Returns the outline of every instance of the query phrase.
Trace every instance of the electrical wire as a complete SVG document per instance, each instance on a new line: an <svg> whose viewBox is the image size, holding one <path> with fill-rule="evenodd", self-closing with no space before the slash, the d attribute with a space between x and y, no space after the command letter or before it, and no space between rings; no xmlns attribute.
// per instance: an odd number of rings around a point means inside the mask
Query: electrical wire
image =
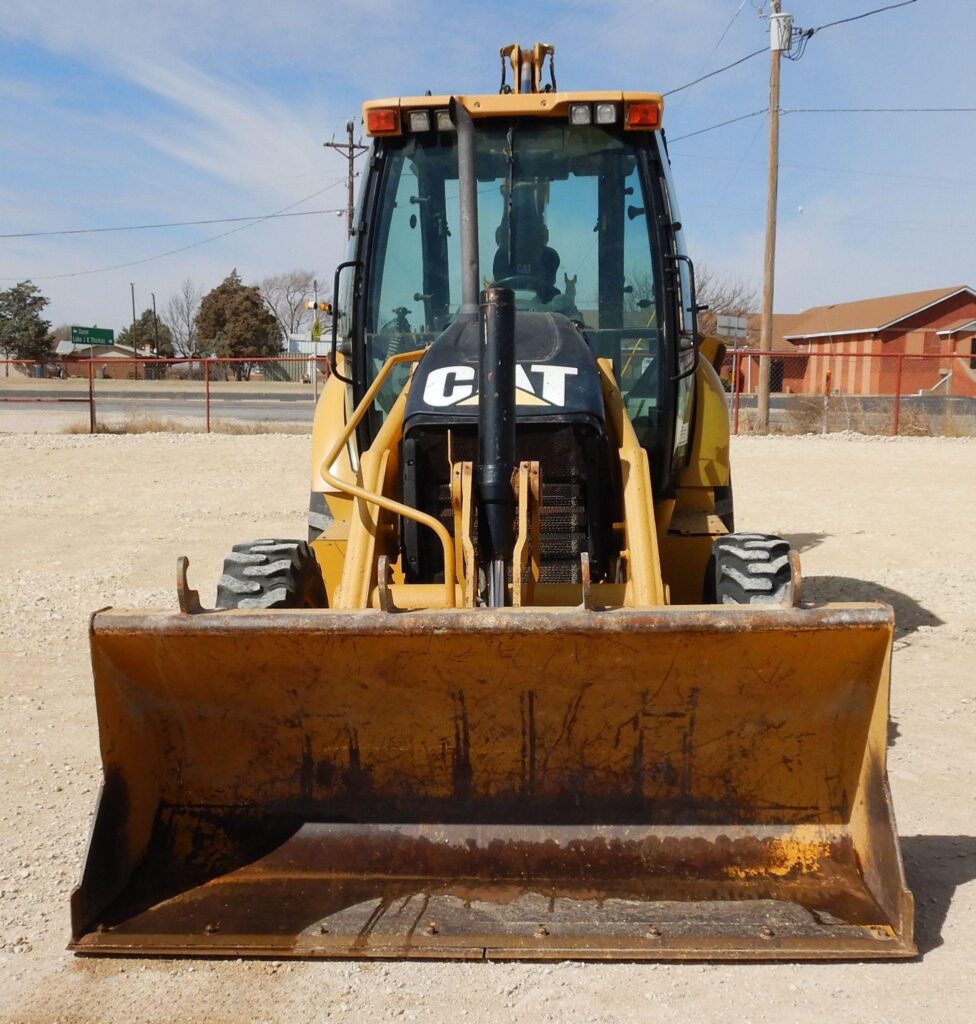
<svg viewBox="0 0 976 1024"><path fill-rule="evenodd" d="M918 0L903 0L901 2L858 14L847 18L841 19L813 28L805 29L793 28L789 48L783 51L783 56L792 61L800 61L805 54L808 43L815 33L839 25L857 21L870 16L913 4Z"/></svg>
<svg viewBox="0 0 976 1024"><path fill-rule="evenodd" d="M735 67L761 54L768 52L768 46L764 46L714 71L708 73L678 87L674 88L662 93L663 96L670 96L689 88Z"/></svg>
<svg viewBox="0 0 976 1024"><path fill-rule="evenodd" d="M815 30L811 29L800 29L794 28L791 34L790 47L782 53L785 58L795 62L801 60L805 53L810 39L813 35Z"/></svg>
<svg viewBox="0 0 976 1024"><path fill-rule="evenodd" d="M700 75L708 65L718 50L745 6L747 0L740 0L739 6L730 19L706 58L701 63L696 74ZM688 96L685 96L680 100L675 108L676 111L680 110Z"/></svg>
<svg viewBox="0 0 976 1024"><path fill-rule="evenodd" d="M891 4L852 16L827 23L808 31L812 34L835 26L860 20L867 17L913 4L918 0L903 0L900 2Z"/></svg>
<svg viewBox="0 0 976 1024"><path fill-rule="evenodd" d="M331 209L318 209L314 210L223 218L112 227L101 227L0 234L0 239L17 239L76 235L98 233L125 232L230 223L316 215L345 212L346 207Z"/></svg>
<svg viewBox="0 0 976 1024"><path fill-rule="evenodd" d="M976 112L976 107L926 107L904 108L781 108L781 114L805 113L957 113Z"/></svg>
<svg viewBox="0 0 976 1024"><path fill-rule="evenodd" d="M811 113L957 113L976 112L976 107L931 107L929 108L781 108L780 114ZM764 108L679 136L668 138L668 145L767 113L769 108Z"/></svg>
<svg viewBox="0 0 976 1024"><path fill-rule="evenodd" d="M762 109L738 116L710 126L688 133L684 135L668 139L669 145L673 143L697 136L735 123L766 114L769 108L762 108Z"/></svg>
<svg viewBox="0 0 976 1024"><path fill-rule="evenodd" d="M0 280L31 280L36 281L72 278L123 269L147 263L190 250L239 232L281 215L294 208L317 197L335 186L334 182L325 187L272 213L255 219L226 231L171 250L123 263L80 271L49 275L22 275L15 277L4 277Z"/></svg>

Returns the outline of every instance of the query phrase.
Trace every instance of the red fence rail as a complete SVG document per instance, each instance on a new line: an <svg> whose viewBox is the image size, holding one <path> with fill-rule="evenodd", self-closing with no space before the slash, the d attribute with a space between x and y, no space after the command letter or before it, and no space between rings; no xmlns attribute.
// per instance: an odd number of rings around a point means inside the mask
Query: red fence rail
<svg viewBox="0 0 976 1024"><path fill-rule="evenodd" d="M232 381L242 384L244 390L220 397L238 399L238 404L250 401L262 385L294 385L284 397L305 397L300 386L308 385L307 397L312 404L317 399L319 388L330 373L327 358L301 355L284 355L276 357L247 358L167 359L126 357L66 358L39 361L29 360L0 360L0 402L45 405L84 404L88 406L89 432L98 431L98 402L124 402L144 413L166 411L166 397L184 402L188 399L200 401L204 430L211 432L214 425L215 386ZM156 383L172 385L178 382L186 385L182 392L158 393L146 397L139 408L139 397L146 392L125 386L137 382L141 385ZM84 383L83 390L73 389L75 381ZM118 383L108 392L108 380ZM275 395L266 393L264 397L273 402ZM311 405L300 411L309 413Z"/></svg>
<svg viewBox="0 0 976 1024"><path fill-rule="evenodd" d="M771 357L771 431L786 433L823 433L845 430L877 434L976 434L976 356L957 353L858 353L827 350L814 352L772 352ZM255 397L282 398L279 415L287 404L310 422L312 407L295 399L314 400L329 368L323 357L284 355L257 359L149 359L131 358L59 359L40 363L24 360L0 360L0 409L4 403L87 404L89 431L106 428L113 401L145 414L180 408L199 402L199 422L207 432L213 431L219 413L241 408ZM759 357L756 349L729 349L719 370L728 396L733 433L754 431ZM168 387L150 395L145 388L155 382ZM223 386L226 381L240 382L230 394ZM176 381L186 386L177 392Z"/></svg>
<svg viewBox="0 0 976 1024"><path fill-rule="evenodd" d="M870 434L976 434L976 355L954 352L892 353L867 353L825 349L817 352L771 352L770 430L785 433L832 432L845 429ZM719 371L729 396L733 433L753 431L760 355L756 349L728 349Z"/></svg>

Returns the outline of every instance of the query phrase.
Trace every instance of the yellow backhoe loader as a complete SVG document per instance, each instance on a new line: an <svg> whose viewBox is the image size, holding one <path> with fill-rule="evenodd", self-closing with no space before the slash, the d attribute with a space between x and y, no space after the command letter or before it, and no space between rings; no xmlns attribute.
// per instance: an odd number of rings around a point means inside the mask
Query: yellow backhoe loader
<svg viewBox="0 0 976 1024"><path fill-rule="evenodd" d="M548 46L502 49L503 83L498 95L424 96L367 102L363 117L371 144L349 259L337 269L330 376L314 417L308 541L265 539L233 547L218 584L216 609L203 609L180 561L177 612L104 610L92 616L91 645L104 777L81 883L72 895L73 947L78 953L330 957L544 958L863 958L913 955L913 900L906 888L885 769L892 612L885 604L801 605L798 562L785 539L734 531L726 399L717 373L722 347L698 334L695 277L675 203L658 93L558 91Z"/></svg>

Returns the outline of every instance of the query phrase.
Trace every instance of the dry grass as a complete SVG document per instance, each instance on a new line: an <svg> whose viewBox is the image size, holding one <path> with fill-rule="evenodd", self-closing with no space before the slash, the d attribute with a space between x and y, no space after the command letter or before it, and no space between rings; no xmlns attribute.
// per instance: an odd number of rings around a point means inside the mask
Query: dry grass
<svg viewBox="0 0 976 1024"><path fill-rule="evenodd" d="M141 415L97 422L96 433L113 435L169 433L205 433L204 427L198 423L173 420L150 415ZM296 423L281 423L265 421L256 422L228 420L211 421L211 433L235 435L284 434L305 434L310 432L310 426ZM65 428L63 434L89 434L88 424L77 423Z"/></svg>
<svg viewBox="0 0 976 1024"><path fill-rule="evenodd" d="M893 401L880 408L867 411L842 395L832 395L825 401L822 396L797 396L781 413L774 412L770 433L789 435L848 432L871 436L889 436L892 432L894 409ZM944 411L933 411L903 400L899 415L899 435L922 437L976 437L976 416L959 414L950 404ZM741 410L739 420L739 434L757 433L757 414L755 410Z"/></svg>

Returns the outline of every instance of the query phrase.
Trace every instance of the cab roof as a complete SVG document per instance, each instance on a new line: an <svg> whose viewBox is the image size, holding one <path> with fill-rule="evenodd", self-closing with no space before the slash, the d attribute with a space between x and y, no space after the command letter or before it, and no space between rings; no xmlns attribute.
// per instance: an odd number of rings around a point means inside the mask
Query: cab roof
<svg viewBox="0 0 976 1024"><path fill-rule="evenodd" d="M625 91L556 91L552 92L535 92L462 95L455 96L473 118L504 117L568 117L570 106L581 105L614 104L625 128L660 128L662 120L664 101L660 93ZM370 100L363 104L362 113L367 135L398 135L403 130L371 130L370 111L387 110L405 111L428 110L436 117L436 111L447 111L452 95L427 95ZM657 106L656 124L630 124L626 112L633 103ZM400 125L405 119L398 118Z"/></svg>

